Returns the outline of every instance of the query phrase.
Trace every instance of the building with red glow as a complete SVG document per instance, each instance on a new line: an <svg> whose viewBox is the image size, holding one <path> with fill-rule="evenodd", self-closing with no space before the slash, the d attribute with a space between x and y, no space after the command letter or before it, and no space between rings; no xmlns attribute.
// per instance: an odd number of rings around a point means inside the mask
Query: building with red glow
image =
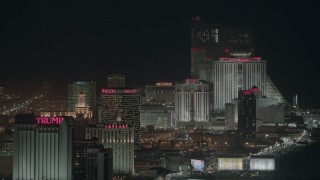
<svg viewBox="0 0 320 180"><path fill-rule="evenodd" d="M250 90L239 90L238 93L239 93L238 98L238 129L240 133L243 140L251 140L255 139L256 127L256 98L254 93L251 88Z"/></svg>
<svg viewBox="0 0 320 180"><path fill-rule="evenodd" d="M219 60L212 63L212 69L210 82L214 83L213 84L213 112L225 112L225 103L231 103L232 99L238 98L238 90L244 90L249 89L254 86L259 87L262 94L264 97L266 94L266 87L267 65L266 61L261 60L261 58L257 57L252 58L248 57L246 58L220 58Z"/></svg>
<svg viewBox="0 0 320 180"><path fill-rule="evenodd" d="M112 88L104 88L101 90L100 109L100 116L101 116L99 121L103 123L109 123L124 122L130 126L134 127L134 139L135 147L139 149L140 141L140 117L141 101L141 97L140 93L138 89L126 88L110 89Z"/></svg>

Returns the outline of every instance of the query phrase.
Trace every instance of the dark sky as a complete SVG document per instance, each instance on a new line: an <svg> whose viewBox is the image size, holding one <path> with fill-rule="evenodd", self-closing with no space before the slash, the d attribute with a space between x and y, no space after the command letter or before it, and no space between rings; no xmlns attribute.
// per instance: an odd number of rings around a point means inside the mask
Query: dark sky
<svg viewBox="0 0 320 180"><path fill-rule="evenodd" d="M25 1L17 2L12 1L1 2L0 59L0 84L6 82L24 87L26 83L33 85L45 79L64 82L79 80L93 80L102 85L105 81L107 75L113 73L125 73L129 85L133 86L160 81L177 81L187 78L190 74L190 21L192 16L201 15L204 20L213 23L253 28L255 36L255 54L268 61L268 74L284 95L287 100L291 103L293 94L298 94L301 107L319 107L318 63L319 31L318 23L320 15L316 5L306 1L289 3L274 1L247 1L225 0L221 1L194 2L185 4L177 3L152 2L148 1L142 2L133 1L129 3L78 1L47 1L39 3L33 3Z"/></svg>

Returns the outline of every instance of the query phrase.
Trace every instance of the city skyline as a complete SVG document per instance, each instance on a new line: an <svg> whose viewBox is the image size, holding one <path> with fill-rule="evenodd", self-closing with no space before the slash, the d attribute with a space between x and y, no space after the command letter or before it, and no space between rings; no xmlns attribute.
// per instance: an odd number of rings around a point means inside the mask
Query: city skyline
<svg viewBox="0 0 320 180"><path fill-rule="evenodd" d="M294 94L298 94L299 106L316 108L318 104L314 95L320 90L310 82L316 75L317 68L314 64L317 38L315 34L317 28L312 25L319 15L312 4L287 4L283 2L277 2L277 6L271 2L242 2L231 0L226 2L217 2L206 4L193 4L181 5L177 4L143 3L134 2L127 4L114 3L106 4L80 2L74 3L56 2L36 4L24 3L17 5L7 2L3 7L2 16L3 28L1 32L1 59L3 63L0 70L0 86L4 86L7 81L13 84L19 84L25 82L35 84L46 79L56 81L68 82L73 81L97 81L100 85L107 82L107 75L115 73L125 74L128 86L141 86L159 81L182 81L190 76L190 30L191 18L196 15L200 15L205 21L215 24L221 24L239 27L253 28L255 55L267 60L267 73L290 104Z"/></svg>

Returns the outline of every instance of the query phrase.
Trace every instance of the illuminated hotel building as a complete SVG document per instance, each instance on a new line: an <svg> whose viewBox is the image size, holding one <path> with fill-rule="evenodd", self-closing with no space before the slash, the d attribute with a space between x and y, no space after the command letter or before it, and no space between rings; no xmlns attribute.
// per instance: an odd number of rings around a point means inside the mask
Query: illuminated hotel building
<svg viewBox="0 0 320 180"><path fill-rule="evenodd" d="M13 179L17 180L34 179L34 180L43 179L53 180L58 179L65 180L72 179L72 150L73 128L73 121L72 117L36 117L32 114L18 114L15 118L15 122L13 160Z"/></svg>
<svg viewBox="0 0 320 180"><path fill-rule="evenodd" d="M77 82L69 83L68 86L68 110L69 112L74 111L78 103L79 97L79 96L81 93L85 95L85 100L86 104L90 107L90 111L92 111L94 115L94 113L96 109L96 83L94 82L85 82L79 81L81 82Z"/></svg>
<svg viewBox="0 0 320 180"><path fill-rule="evenodd" d="M175 86L170 82L159 82L155 84L157 85L146 85L145 89L146 93L146 103L149 104L155 104L171 106L174 104L175 98L174 99Z"/></svg>
<svg viewBox="0 0 320 180"><path fill-rule="evenodd" d="M175 89L175 113L177 122L209 122L209 88L208 84L205 84L199 81L199 79L187 79L185 83L181 84L176 84Z"/></svg>
<svg viewBox="0 0 320 180"><path fill-rule="evenodd" d="M217 61L214 61L213 64L211 81L213 84L213 108L214 112L221 112L225 111L225 104L230 103L233 99L238 98L238 90L244 90L249 89L254 86L256 86L260 88L262 95L266 95L266 61L260 60L262 59L258 57L246 58L231 58L221 58Z"/></svg>
<svg viewBox="0 0 320 180"><path fill-rule="evenodd" d="M100 108L100 112L101 116L100 122L105 123L113 123L121 121L125 122L129 125L134 127L134 136L135 148L139 148L140 144L140 121L141 97L140 93L138 89L121 88L113 89L109 89L105 88L101 90Z"/></svg>
<svg viewBox="0 0 320 180"><path fill-rule="evenodd" d="M90 139L96 137L100 139L102 145L104 145L104 148L112 148L113 154L113 173L127 173L131 174L134 173L134 128L125 123L119 122L117 123L113 123L99 124L94 127L87 127L86 132L87 139Z"/></svg>

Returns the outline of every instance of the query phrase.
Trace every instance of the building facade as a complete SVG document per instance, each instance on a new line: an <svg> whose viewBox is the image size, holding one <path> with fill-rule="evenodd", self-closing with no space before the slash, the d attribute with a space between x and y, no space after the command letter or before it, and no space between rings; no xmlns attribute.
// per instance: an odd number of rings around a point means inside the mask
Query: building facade
<svg viewBox="0 0 320 180"><path fill-rule="evenodd" d="M213 84L213 108L214 112L223 112L225 109L225 104L230 103L233 99L238 98L238 90L244 90L249 89L253 86L256 86L260 88L262 95L265 95L266 91L266 61L261 60L261 58L257 57L251 58L221 58L217 61L214 61L212 65L212 73L211 80Z"/></svg>
<svg viewBox="0 0 320 180"><path fill-rule="evenodd" d="M130 174L134 173L134 128L124 122L116 122L118 123L113 123L99 124L94 127L87 127L86 133L87 139L90 139L96 137L100 139L100 143L106 148L111 148L113 152L113 173L126 173Z"/></svg>
<svg viewBox="0 0 320 180"><path fill-rule="evenodd" d="M209 88L208 84L203 83L198 80L200 79L187 79L185 83L180 84L176 84L175 89L175 116L177 122L209 122L209 117L210 113L209 108Z"/></svg>
<svg viewBox="0 0 320 180"><path fill-rule="evenodd" d="M86 171L87 169L86 178L89 180L99 180L112 179L112 167L113 169L112 163L113 159L112 155L113 155L112 149L106 149L99 147L92 147L87 149L86 164Z"/></svg>
<svg viewBox="0 0 320 180"><path fill-rule="evenodd" d="M158 105L143 105L141 106L141 110L140 117L141 117L140 121L141 127L145 128L148 126L154 126L155 129L162 129L171 128L173 124L173 119L174 109L173 107L169 107Z"/></svg>
<svg viewBox="0 0 320 180"><path fill-rule="evenodd" d="M251 140L255 139L256 127L256 98L252 89L248 90L239 90L238 99L238 129L240 133L243 138L243 140Z"/></svg>
<svg viewBox="0 0 320 180"><path fill-rule="evenodd" d="M140 93L138 89L125 88L119 89L107 89L105 88L101 90L100 109L101 119L100 117L100 122L105 123L113 123L122 121L134 128L134 137L135 147L139 149L140 143L140 119L141 101L141 97Z"/></svg>
<svg viewBox="0 0 320 180"><path fill-rule="evenodd" d="M88 82L79 81L79 82L68 83L68 111L74 111L79 101L78 102L80 93L85 95L85 99L84 102L90 107L90 111L94 112L93 113L93 115L96 111L97 104L96 103L96 83L94 82Z"/></svg>
<svg viewBox="0 0 320 180"><path fill-rule="evenodd" d="M32 114L24 115L26 114L21 115L17 114L15 118L14 145L13 156L13 179L17 180L30 179L56 179L67 180L72 178L72 155L73 123L72 117L36 117Z"/></svg>
<svg viewBox="0 0 320 180"><path fill-rule="evenodd" d="M145 89L146 93L146 103L149 104L156 104L161 105L172 106L174 105L175 97L174 99L175 86L170 82L159 82L154 85L146 85Z"/></svg>

